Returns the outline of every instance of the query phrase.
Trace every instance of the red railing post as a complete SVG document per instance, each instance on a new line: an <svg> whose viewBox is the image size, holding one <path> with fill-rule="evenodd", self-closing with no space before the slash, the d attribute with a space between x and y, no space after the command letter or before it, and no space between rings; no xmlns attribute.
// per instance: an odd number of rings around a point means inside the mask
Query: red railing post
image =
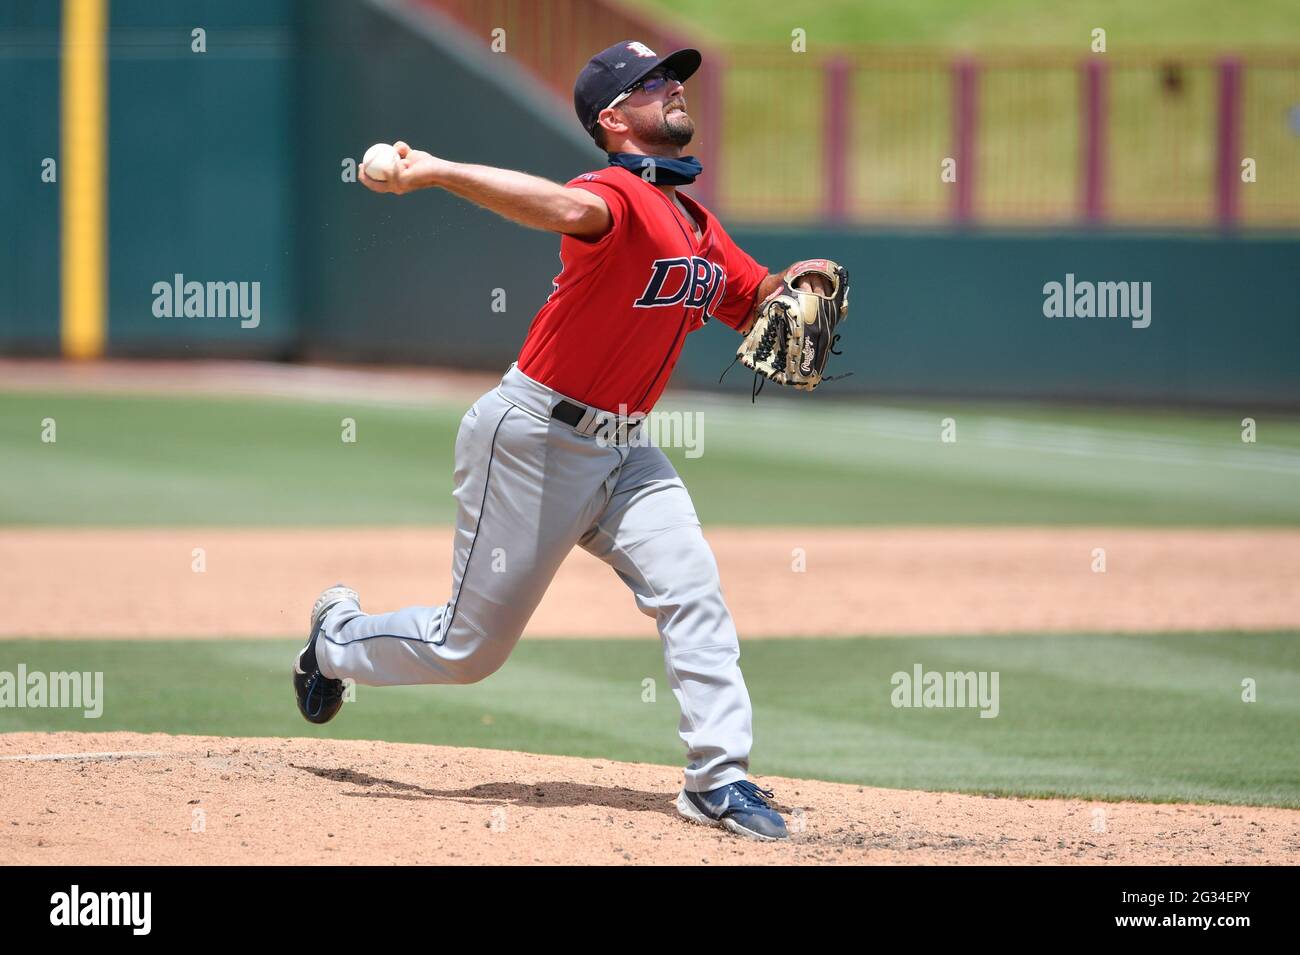
<svg viewBox="0 0 1300 955"><path fill-rule="evenodd" d="M976 61L963 56L953 62L953 93L952 114L954 147L957 179L952 208L953 219L959 223L967 223L973 218L974 202L974 187L977 173L975 159L976 127L978 119L977 87L979 71Z"/></svg>
<svg viewBox="0 0 1300 955"><path fill-rule="evenodd" d="M1239 217L1240 147L1240 119L1242 88L1242 62L1235 58L1225 58L1218 63L1218 99L1216 195L1216 211L1219 224L1226 229L1235 225Z"/></svg>
<svg viewBox="0 0 1300 955"><path fill-rule="evenodd" d="M703 63L697 77L701 85L705 110L703 117L705 125L696 129L700 137L698 153L704 171L695 190L704 206L712 209L718 202L724 177L721 145L724 139L726 114L723 104L726 63L721 53L716 50L702 51ZM688 106L691 99L688 92Z"/></svg>
<svg viewBox="0 0 1300 955"><path fill-rule="evenodd" d="M1081 81L1083 100L1081 115L1082 124L1080 144L1081 178L1081 214L1084 221L1091 224L1100 224L1105 217L1105 197L1108 114L1107 81L1107 65L1101 56L1093 56L1083 62Z"/></svg>
<svg viewBox="0 0 1300 955"><path fill-rule="evenodd" d="M852 64L845 57L831 57L824 63L825 107L823 141L826 190L825 195L825 218L832 223L843 223L849 219L849 155L851 139L850 118L850 86L852 75Z"/></svg>

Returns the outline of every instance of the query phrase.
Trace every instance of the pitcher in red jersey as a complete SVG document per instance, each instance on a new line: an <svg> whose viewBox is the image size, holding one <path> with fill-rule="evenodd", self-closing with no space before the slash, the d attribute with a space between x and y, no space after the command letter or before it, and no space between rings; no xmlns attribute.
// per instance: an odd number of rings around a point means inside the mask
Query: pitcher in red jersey
<svg viewBox="0 0 1300 955"><path fill-rule="evenodd" d="M761 840L786 838L785 822L766 800L773 795L747 780L752 739L750 700L741 674L736 630L721 593L718 570L685 486L661 449L632 439L671 376L687 335L713 318L744 333L762 301L783 283L738 246L703 205L678 191L702 173L699 161L681 152L695 135L684 84L702 63L699 52L685 48L662 58L642 42L622 41L594 56L579 75L573 95L579 122L609 156L609 165L560 184L520 172L446 160L398 142L399 168L385 182L358 175L367 189L397 194L440 187L520 224L559 233L562 269L528 333L515 366L465 414L457 439L455 471L457 511L451 595L446 603L377 614L363 614L356 593L341 585L325 590L312 609L310 639L295 662L293 678L300 711L312 722L327 722L341 709L344 678L371 685L473 683L503 665L566 554L579 545L611 566L659 628L668 680L681 709L679 733L687 748L687 767L676 807L685 818ZM827 295L830 286L821 274L800 278L801 287Z"/></svg>

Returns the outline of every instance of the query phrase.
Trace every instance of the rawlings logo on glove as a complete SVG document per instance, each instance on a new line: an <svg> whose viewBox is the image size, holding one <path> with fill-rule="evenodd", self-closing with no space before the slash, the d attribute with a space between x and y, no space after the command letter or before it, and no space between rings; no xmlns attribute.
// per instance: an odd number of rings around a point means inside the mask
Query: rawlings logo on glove
<svg viewBox="0 0 1300 955"><path fill-rule="evenodd" d="M805 338L802 353L802 359L800 367L801 372L806 375L810 373L813 361L816 353L811 338Z"/></svg>
<svg viewBox="0 0 1300 955"><path fill-rule="evenodd" d="M831 260L815 259L798 262L787 271L780 286L760 304L754 324L737 350L736 360L755 372L754 397L766 379L797 389L811 391L822 381L845 375L828 377L824 373L831 354L839 354L834 348L839 338L836 328L847 316L849 283L847 270ZM808 275L820 275L826 279L831 290L828 295L796 288L797 280Z"/></svg>

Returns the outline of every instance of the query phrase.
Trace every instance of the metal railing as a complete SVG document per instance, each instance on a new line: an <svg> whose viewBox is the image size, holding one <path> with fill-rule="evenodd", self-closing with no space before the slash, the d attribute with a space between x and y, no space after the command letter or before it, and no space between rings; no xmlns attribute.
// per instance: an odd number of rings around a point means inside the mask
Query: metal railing
<svg viewBox="0 0 1300 955"><path fill-rule="evenodd" d="M819 57L782 50L730 50L724 80L721 205L735 218L846 222L903 222L1300 227L1300 53L1231 55L1157 51L1120 55L1000 52L966 56L921 51L857 50Z"/></svg>
<svg viewBox="0 0 1300 955"><path fill-rule="evenodd" d="M688 101L699 132L693 147L706 166L696 193L733 220L758 222L917 223L1300 228L1300 51L1236 53L1189 50L1152 50L1099 54L1052 50L995 50L963 55L945 51L858 47L824 54L792 52L788 47L731 47L725 51L703 48L706 63L688 85ZM486 46L500 29L507 54L529 69L570 109L573 80L591 54L620 39L637 38L662 51L699 44L604 0L419 0L444 11ZM1242 178L1248 161L1255 181Z"/></svg>

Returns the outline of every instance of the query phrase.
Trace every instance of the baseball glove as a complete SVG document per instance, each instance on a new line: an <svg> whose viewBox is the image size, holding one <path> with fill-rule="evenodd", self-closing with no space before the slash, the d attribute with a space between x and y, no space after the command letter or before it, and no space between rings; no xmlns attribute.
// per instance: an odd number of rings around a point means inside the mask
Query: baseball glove
<svg viewBox="0 0 1300 955"><path fill-rule="evenodd" d="M737 350L736 360L755 372L754 397L767 379L801 390L812 391L821 381L833 379L824 374L830 355L841 353L834 349L840 337L835 329L847 316L849 284L847 269L830 260L814 259L798 262L787 271L780 286L760 304L755 322ZM825 276L832 291L825 295L796 288L797 279L810 274Z"/></svg>

